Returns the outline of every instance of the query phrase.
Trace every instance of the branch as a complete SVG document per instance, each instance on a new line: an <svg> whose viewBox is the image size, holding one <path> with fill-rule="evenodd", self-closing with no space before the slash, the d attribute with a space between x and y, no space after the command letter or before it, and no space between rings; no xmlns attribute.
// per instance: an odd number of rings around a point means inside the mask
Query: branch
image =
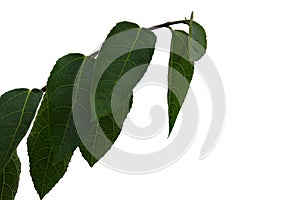
<svg viewBox="0 0 300 200"><path fill-rule="evenodd" d="M148 28L149 30L153 30L165 27L168 27L172 25L179 24L189 24L190 20L185 19L185 20L174 21L172 22L168 22L158 25L153 26Z"/></svg>
<svg viewBox="0 0 300 200"><path fill-rule="evenodd" d="M161 28L167 28L172 25L179 24L189 24L190 20L186 19L184 20L180 20L176 21L168 22L161 24L153 26L148 28L150 30L155 30ZM98 54L100 50L98 50L94 52L89 55L91 57L96 57ZM44 86L41 90L44 92L46 92L46 86Z"/></svg>
<svg viewBox="0 0 300 200"><path fill-rule="evenodd" d="M171 22L167 22L162 24L157 25L147 28L150 30L155 30L161 28L166 28L172 25L179 24L189 24L190 20L184 19L186 20L180 20ZM91 57L96 57L98 54L100 50L98 50L89 55Z"/></svg>

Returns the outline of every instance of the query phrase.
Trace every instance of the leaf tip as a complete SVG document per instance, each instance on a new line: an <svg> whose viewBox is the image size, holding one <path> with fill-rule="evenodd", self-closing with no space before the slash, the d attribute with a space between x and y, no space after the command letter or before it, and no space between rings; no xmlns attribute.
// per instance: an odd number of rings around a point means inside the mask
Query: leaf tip
<svg viewBox="0 0 300 200"><path fill-rule="evenodd" d="M191 12L190 21L193 21L194 15L194 11Z"/></svg>

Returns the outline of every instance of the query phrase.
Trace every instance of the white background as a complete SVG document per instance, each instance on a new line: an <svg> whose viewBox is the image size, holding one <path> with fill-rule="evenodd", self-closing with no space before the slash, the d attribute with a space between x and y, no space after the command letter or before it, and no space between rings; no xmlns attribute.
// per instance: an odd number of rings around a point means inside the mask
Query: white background
<svg viewBox="0 0 300 200"><path fill-rule="evenodd" d="M205 27L208 37L208 53L217 66L225 87L227 100L227 115L222 137L215 149L205 160L198 160L201 144L209 122L210 114L208 97L200 77L194 79L193 84L199 83L199 94L202 99L200 106L203 111L201 115L203 124L196 139L191 148L182 159L167 169L153 174L143 175L129 175L116 172L99 163L91 170L77 151L65 176L45 198L45 200L76 199L129 199L133 200L146 199L197 199L210 200L229 199L233 200L274 199L287 199L291 200L300 198L300 138L299 134L300 96L300 63L299 58L300 34L299 21L300 17L298 0L226 0L179 0L165 1L159 0L145 1L121 0L100 1L54 0L48 1L18 0L0 1L0 93L19 87L40 88L44 85L55 62L59 57L71 52L81 52L87 54L103 42L108 32L117 22L125 20L132 21L146 27L168 21L189 17L191 11L195 11L195 19ZM19 147L18 152L22 161L22 176L16 200L39 199L30 179L25 139ZM149 115L145 110L140 116ZM136 101L135 106L140 104Z"/></svg>

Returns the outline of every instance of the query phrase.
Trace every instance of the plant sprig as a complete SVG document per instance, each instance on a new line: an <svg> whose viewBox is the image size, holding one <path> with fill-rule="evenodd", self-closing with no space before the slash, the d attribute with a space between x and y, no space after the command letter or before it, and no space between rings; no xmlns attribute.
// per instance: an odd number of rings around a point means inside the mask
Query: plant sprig
<svg viewBox="0 0 300 200"><path fill-rule="evenodd" d="M152 31L161 28L169 28L173 25L180 24L185 24L189 26L189 31L177 30L170 29L172 36L170 52L168 79L168 91L169 137L179 112L184 101L193 76L194 62L202 57L206 50L206 33L202 26L193 20L193 13L189 19L168 22L147 28L143 28L132 22L121 22L116 24L109 33L100 50L94 52L88 56L78 53L69 54L58 59L51 73L46 86L41 89L15 89L7 92L0 97L0 200L13 200L17 192L21 165L16 150L19 144L26 134L33 122L33 126L27 140L27 145L30 164L30 172L35 188L42 200L65 174L74 151L79 148L84 158L91 167L108 152L121 133L123 124L133 104L133 89L145 74L155 52L156 36ZM126 83L122 83L122 88L118 85L121 77L131 70L135 70L135 74ZM113 97L113 92L118 89L123 91L118 95ZM117 104L113 107L111 103L113 98L117 98Z"/></svg>

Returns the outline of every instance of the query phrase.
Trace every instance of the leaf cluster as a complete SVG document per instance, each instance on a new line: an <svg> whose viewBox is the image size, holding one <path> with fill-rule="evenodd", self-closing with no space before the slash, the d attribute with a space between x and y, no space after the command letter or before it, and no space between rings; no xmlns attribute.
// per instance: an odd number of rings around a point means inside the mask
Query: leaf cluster
<svg viewBox="0 0 300 200"><path fill-rule="evenodd" d="M7 92L0 97L0 200L13 200L17 192L21 168L21 164L17 154L17 148L33 123L32 129L27 139L27 145L30 164L30 172L35 188L41 199L56 185L66 172L74 151L79 148L83 157L91 167L107 153L117 139L122 129L123 124L132 106L133 100L133 89L145 74L155 52L156 36L152 30L158 28L166 27L170 28L172 35L170 50L168 81L169 89L167 93L169 121L169 135L170 135L189 88L194 72L194 62L198 60L204 55L207 45L205 32L202 26L193 20L193 13L190 20L182 21L190 27L188 33L182 30L175 30L171 29L172 22L150 28L143 28L134 23L128 22L120 22L111 30L97 55L86 56L79 53L72 53L58 59L49 77L46 87L42 90L36 89L15 89ZM126 84L118 85L121 78L130 70L134 70L134 76L130 76Z"/></svg>

